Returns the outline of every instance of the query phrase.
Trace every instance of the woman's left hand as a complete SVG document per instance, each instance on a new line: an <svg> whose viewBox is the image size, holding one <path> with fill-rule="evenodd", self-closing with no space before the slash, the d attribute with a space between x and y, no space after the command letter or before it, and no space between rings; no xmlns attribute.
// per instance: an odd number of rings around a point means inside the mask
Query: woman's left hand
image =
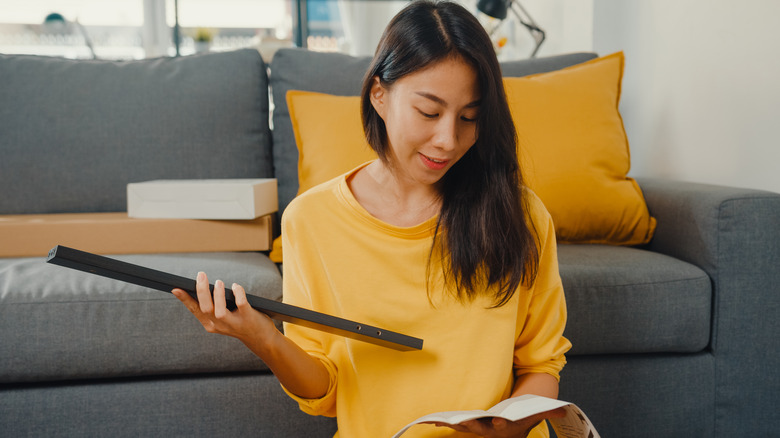
<svg viewBox="0 0 780 438"><path fill-rule="evenodd" d="M442 423L433 423L439 426L448 427L460 432L475 434L482 437L491 438L526 438L533 428L540 424L543 420L551 418L561 418L565 416L565 411L563 407L553 410L537 414L514 422L501 418L496 417L481 419L470 420L454 425Z"/></svg>

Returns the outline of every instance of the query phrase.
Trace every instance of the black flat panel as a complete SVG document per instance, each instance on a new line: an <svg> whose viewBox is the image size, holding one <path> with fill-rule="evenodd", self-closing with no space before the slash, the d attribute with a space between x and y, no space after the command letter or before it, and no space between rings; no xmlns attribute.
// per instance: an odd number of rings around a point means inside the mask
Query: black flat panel
<svg viewBox="0 0 780 438"><path fill-rule="evenodd" d="M256 296L247 294L247 300L252 307L272 318L347 337L403 351L422 349L423 340L380 328ZM175 288L184 290L197 300L195 280L102 256L58 245L51 250L46 262L134 284L169 293ZM236 309L232 290L225 288L228 309ZM215 286L210 285L212 294Z"/></svg>

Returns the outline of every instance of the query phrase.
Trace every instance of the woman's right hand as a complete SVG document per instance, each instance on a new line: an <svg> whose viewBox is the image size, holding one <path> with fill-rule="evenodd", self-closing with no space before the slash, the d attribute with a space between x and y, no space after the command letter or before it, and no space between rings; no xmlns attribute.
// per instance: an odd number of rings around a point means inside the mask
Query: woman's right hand
<svg viewBox="0 0 780 438"><path fill-rule="evenodd" d="M232 311L228 310L226 300L224 283L219 280L215 282L214 287L213 300L206 274L200 271L197 276L196 287L197 301L182 289L174 289L172 292L200 322L207 332L220 334L237 338L246 344L266 344L272 340L274 336L282 335L276 328L271 318L251 307L247 300L246 293L242 286L234 283L232 287L235 299L236 309Z"/></svg>
<svg viewBox="0 0 780 438"><path fill-rule="evenodd" d="M236 302L236 310L228 310L225 295L225 284L220 281L214 282L214 296L212 300L208 277L200 271L197 282L197 301L181 289L173 289L173 293L201 323L207 332L230 336L239 340L263 360L284 386L291 392L305 398L318 398L324 396L328 389L330 380L328 371L320 360L311 356L279 331L268 316L252 308L247 300L244 288L234 283L232 287Z"/></svg>
<svg viewBox="0 0 780 438"><path fill-rule="evenodd" d="M227 335L238 339L263 360L269 368L289 391L304 398L318 398L324 396L328 390L330 381L329 372L320 360L311 356L292 341L277 330L271 318L251 307L247 300L245 290L239 285L233 284L232 288L237 308L233 311L227 310L224 283L216 280L214 287L213 300L207 276L202 272L197 275L197 301L182 289L174 289L172 292L200 322L207 332Z"/></svg>

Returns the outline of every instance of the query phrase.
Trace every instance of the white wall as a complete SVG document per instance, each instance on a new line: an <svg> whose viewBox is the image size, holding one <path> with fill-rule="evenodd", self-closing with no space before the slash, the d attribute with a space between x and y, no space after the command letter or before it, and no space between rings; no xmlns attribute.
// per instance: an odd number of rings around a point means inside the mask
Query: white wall
<svg viewBox="0 0 780 438"><path fill-rule="evenodd" d="M396 14L408 4L402 0L369 1L339 0L338 5L344 28L345 36L348 46L341 49L354 56L373 56L385 27Z"/></svg>
<svg viewBox="0 0 780 438"><path fill-rule="evenodd" d="M649 176L780 191L780 36L780 0L594 0L594 50L602 54L623 50L627 58L621 109L632 151L632 176Z"/></svg>
<svg viewBox="0 0 780 438"><path fill-rule="evenodd" d="M521 0L523 7L546 33L546 39L536 56L540 56L593 50L593 22L594 0ZM516 33L518 44L523 49L518 53L519 57L525 57L532 52L534 44L526 29L517 25ZM510 18L515 16L510 13Z"/></svg>

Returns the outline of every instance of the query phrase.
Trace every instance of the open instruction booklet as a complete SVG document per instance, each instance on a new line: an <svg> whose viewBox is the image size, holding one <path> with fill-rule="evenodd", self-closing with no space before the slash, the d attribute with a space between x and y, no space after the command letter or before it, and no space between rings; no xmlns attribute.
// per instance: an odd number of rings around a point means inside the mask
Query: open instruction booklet
<svg viewBox="0 0 780 438"><path fill-rule="evenodd" d="M553 418L548 420L556 434L560 438L601 438L586 415L574 404L559 400L533 395L524 395L505 400L486 410L454 411L433 413L421 417L407 425L392 437L397 438L404 434L408 429L417 424L434 422L450 424L455 424L474 419L492 417L500 417L513 422L527 417L559 408L564 408L566 415L561 418Z"/></svg>

